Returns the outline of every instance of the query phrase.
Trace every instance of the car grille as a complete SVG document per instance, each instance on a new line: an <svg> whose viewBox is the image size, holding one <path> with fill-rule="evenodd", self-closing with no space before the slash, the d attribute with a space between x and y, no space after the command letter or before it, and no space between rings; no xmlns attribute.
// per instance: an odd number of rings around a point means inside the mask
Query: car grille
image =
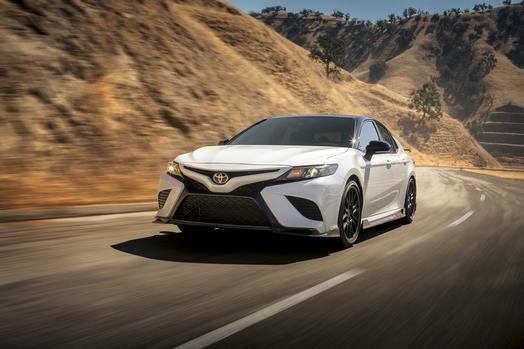
<svg viewBox="0 0 524 349"><path fill-rule="evenodd" d="M267 180L265 181L257 182L244 185L237 188L227 195L234 196L246 196L251 197L259 194L262 189L271 183L277 183L277 180ZM211 194L213 193L209 190L201 183L186 176L184 179L187 191L194 194Z"/></svg>
<svg viewBox="0 0 524 349"><path fill-rule="evenodd" d="M290 196L285 196L295 208L305 217L312 220L321 221L323 220L321 213L317 205L312 201L302 198Z"/></svg>
<svg viewBox="0 0 524 349"><path fill-rule="evenodd" d="M188 191L192 193L207 193L211 192L205 187L205 185L199 182L188 177L185 177L184 179Z"/></svg>
<svg viewBox="0 0 524 349"><path fill-rule="evenodd" d="M179 220L195 222L234 225L259 226L269 226L270 224L267 217L258 205L254 199L247 197L219 195L188 195L182 202L175 213L174 218Z"/></svg>
<svg viewBox="0 0 524 349"><path fill-rule="evenodd" d="M169 189L161 191L158 194L158 205L159 209L162 209L169 195L171 190Z"/></svg>

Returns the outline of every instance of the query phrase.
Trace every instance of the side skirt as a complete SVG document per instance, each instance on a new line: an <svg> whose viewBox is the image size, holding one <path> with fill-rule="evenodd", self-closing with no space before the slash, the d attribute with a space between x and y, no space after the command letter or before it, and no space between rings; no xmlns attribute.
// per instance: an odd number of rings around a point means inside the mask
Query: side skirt
<svg viewBox="0 0 524 349"><path fill-rule="evenodd" d="M379 225L388 222L402 218L405 216L404 209L400 208L401 209L397 209L380 214L363 219L363 227L364 229Z"/></svg>

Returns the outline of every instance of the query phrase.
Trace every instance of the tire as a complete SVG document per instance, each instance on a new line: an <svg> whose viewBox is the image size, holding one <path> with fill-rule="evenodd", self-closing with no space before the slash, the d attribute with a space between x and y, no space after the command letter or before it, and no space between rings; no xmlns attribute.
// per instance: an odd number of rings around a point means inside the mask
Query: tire
<svg viewBox="0 0 524 349"><path fill-rule="evenodd" d="M205 233L213 231L215 229L212 227L203 226L183 225L177 225L181 232L185 234Z"/></svg>
<svg viewBox="0 0 524 349"><path fill-rule="evenodd" d="M356 181L350 180L345 187L341 202L339 213L338 225L340 233L340 243L346 248L351 247L357 240L362 227L361 221L362 213L362 193Z"/></svg>
<svg viewBox="0 0 524 349"><path fill-rule="evenodd" d="M403 220L405 223L409 224L413 222L416 210L416 184L414 178L410 178L406 191L406 195L405 199L404 208L405 216Z"/></svg>

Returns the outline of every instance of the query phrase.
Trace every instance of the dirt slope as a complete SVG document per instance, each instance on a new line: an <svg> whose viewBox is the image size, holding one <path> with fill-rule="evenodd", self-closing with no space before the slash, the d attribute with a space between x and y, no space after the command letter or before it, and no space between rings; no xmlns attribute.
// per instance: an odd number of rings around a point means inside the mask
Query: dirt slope
<svg viewBox="0 0 524 349"><path fill-rule="evenodd" d="M1 207L60 204L154 200L157 178L167 162L178 154L229 136L257 120L270 115L306 113L370 114L385 122L403 142L411 147L417 163L468 166L498 166L497 162L473 140L459 122L446 115L440 124L419 124L406 108L406 99L382 86L363 83L345 73L336 81L324 79L321 67L311 62L306 50L290 42L263 24L223 2L210 0L192 1L12 1L0 0L0 140L0 179Z"/></svg>

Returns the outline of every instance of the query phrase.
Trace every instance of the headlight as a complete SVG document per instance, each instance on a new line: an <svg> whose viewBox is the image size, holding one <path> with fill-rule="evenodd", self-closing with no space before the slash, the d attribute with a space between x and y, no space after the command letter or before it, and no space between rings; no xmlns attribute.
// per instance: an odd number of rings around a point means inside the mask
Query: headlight
<svg viewBox="0 0 524 349"><path fill-rule="evenodd" d="M167 173L173 176L183 177L182 176L182 175L179 164L173 161L172 161L168 163L167 169Z"/></svg>
<svg viewBox="0 0 524 349"><path fill-rule="evenodd" d="M328 165L320 165L310 166L294 167L283 175L283 179L288 180L309 179L331 175L335 173L338 167L338 164L332 164Z"/></svg>

